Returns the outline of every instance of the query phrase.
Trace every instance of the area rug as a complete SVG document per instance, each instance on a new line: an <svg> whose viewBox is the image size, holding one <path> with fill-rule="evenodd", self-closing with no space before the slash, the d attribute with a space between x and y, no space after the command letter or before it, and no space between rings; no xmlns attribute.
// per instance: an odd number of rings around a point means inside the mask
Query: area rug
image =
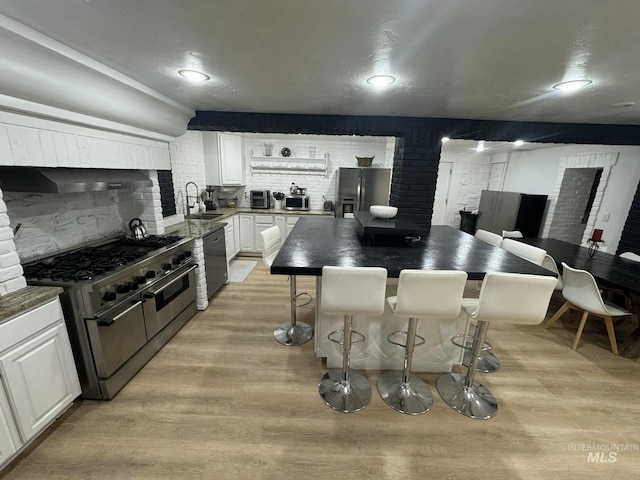
<svg viewBox="0 0 640 480"><path fill-rule="evenodd" d="M244 282L247 277L255 267L258 263L255 261L231 260L229 267L229 282L238 283Z"/></svg>

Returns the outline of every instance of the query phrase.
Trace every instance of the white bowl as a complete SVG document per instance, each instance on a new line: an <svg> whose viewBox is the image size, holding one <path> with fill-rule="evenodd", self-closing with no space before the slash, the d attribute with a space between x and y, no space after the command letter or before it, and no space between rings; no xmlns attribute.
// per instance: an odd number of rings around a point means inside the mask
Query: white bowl
<svg viewBox="0 0 640 480"><path fill-rule="evenodd" d="M392 218L397 214L398 208L396 207L380 205L370 205L370 211L371 215L377 218L384 219L388 219Z"/></svg>

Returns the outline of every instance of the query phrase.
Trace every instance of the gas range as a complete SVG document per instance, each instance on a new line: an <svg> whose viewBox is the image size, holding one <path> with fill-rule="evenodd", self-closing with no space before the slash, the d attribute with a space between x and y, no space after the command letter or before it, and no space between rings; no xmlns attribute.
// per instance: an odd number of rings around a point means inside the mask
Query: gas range
<svg viewBox="0 0 640 480"><path fill-rule="evenodd" d="M58 253L23 265L24 275L29 285L61 286L64 290L60 297L84 398L111 399L137 372L196 312L195 262L192 254L194 239L171 236L151 236L139 240L123 237L114 238Z"/></svg>

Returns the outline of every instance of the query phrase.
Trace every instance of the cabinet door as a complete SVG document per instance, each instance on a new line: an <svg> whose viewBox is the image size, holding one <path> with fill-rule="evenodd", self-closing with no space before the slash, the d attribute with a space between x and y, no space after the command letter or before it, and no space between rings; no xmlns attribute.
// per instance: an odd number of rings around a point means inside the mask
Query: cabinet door
<svg viewBox="0 0 640 480"><path fill-rule="evenodd" d="M235 215L231 218L233 219L234 237L234 249L233 256L237 255L240 251L240 219L239 215Z"/></svg>
<svg viewBox="0 0 640 480"><path fill-rule="evenodd" d="M248 251L250 252L255 251L254 242L254 226L253 215L239 215L240 229L240 251Z"/></svg>
<svg viewBox="0 0 640 480"><path fill-rule="evenodd" d="M226 254L227 262L229 262L235 255L234 235L234 231L233 222L229 222L224 228L225 234L225 240Z"/></svg>
<svg viewBox="0 0 640 480"><path fill-rule="evenodd" d="M275 215L275 225L279 227L281 235L281 236L283 243L286 238L287 234L287 216L283 215Z"/></svg>
<svg viewBox="0 0 640 480"><path fill-rule="evenodd" d="M256 252L262 252L262 243L261 232L273 226L274 226L274 220L272 215L254 215L254 247Z"/></svg>
<svg viewBox="0 0 640 480"><path fill-rule="evenodd" d="M20 344L0 357L0 367L8 385L8 395L15 410L17 426L23 441L28 441L42 430L70 405L81 392L65 325L61 319L61 323L55 324L36 336Z"/></svg>
<svg viewBox="0 0 640 480"><path fill-rule="evenodd" d="M17 450L17 449L20 444L17 445L11 432L15 432L15 425L13 422L13 416L6 398L1 377L0 380L0 466L11 457Z"/></svg>
<svg viewBox="0 0 640 480"><path fill-rule="evenodd" d="M218 134L220 169L220 177L221 185L241 185L244 183L243 174L243 164L244 162L242 152L242 139L239 135L222 134Z"/></svg>

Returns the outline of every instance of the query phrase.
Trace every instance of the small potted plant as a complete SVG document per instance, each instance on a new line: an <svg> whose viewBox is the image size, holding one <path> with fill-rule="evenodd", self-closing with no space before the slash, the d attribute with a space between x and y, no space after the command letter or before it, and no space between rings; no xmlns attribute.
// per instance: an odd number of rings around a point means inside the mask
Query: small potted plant
<svg viewBox="0 0 640 480"><path fill-rule="evenodd" d="M282 209L282 203L286 195L282 192L273 192L273 196L275 200L274 204L274 208L277 209Z"/></svg>

